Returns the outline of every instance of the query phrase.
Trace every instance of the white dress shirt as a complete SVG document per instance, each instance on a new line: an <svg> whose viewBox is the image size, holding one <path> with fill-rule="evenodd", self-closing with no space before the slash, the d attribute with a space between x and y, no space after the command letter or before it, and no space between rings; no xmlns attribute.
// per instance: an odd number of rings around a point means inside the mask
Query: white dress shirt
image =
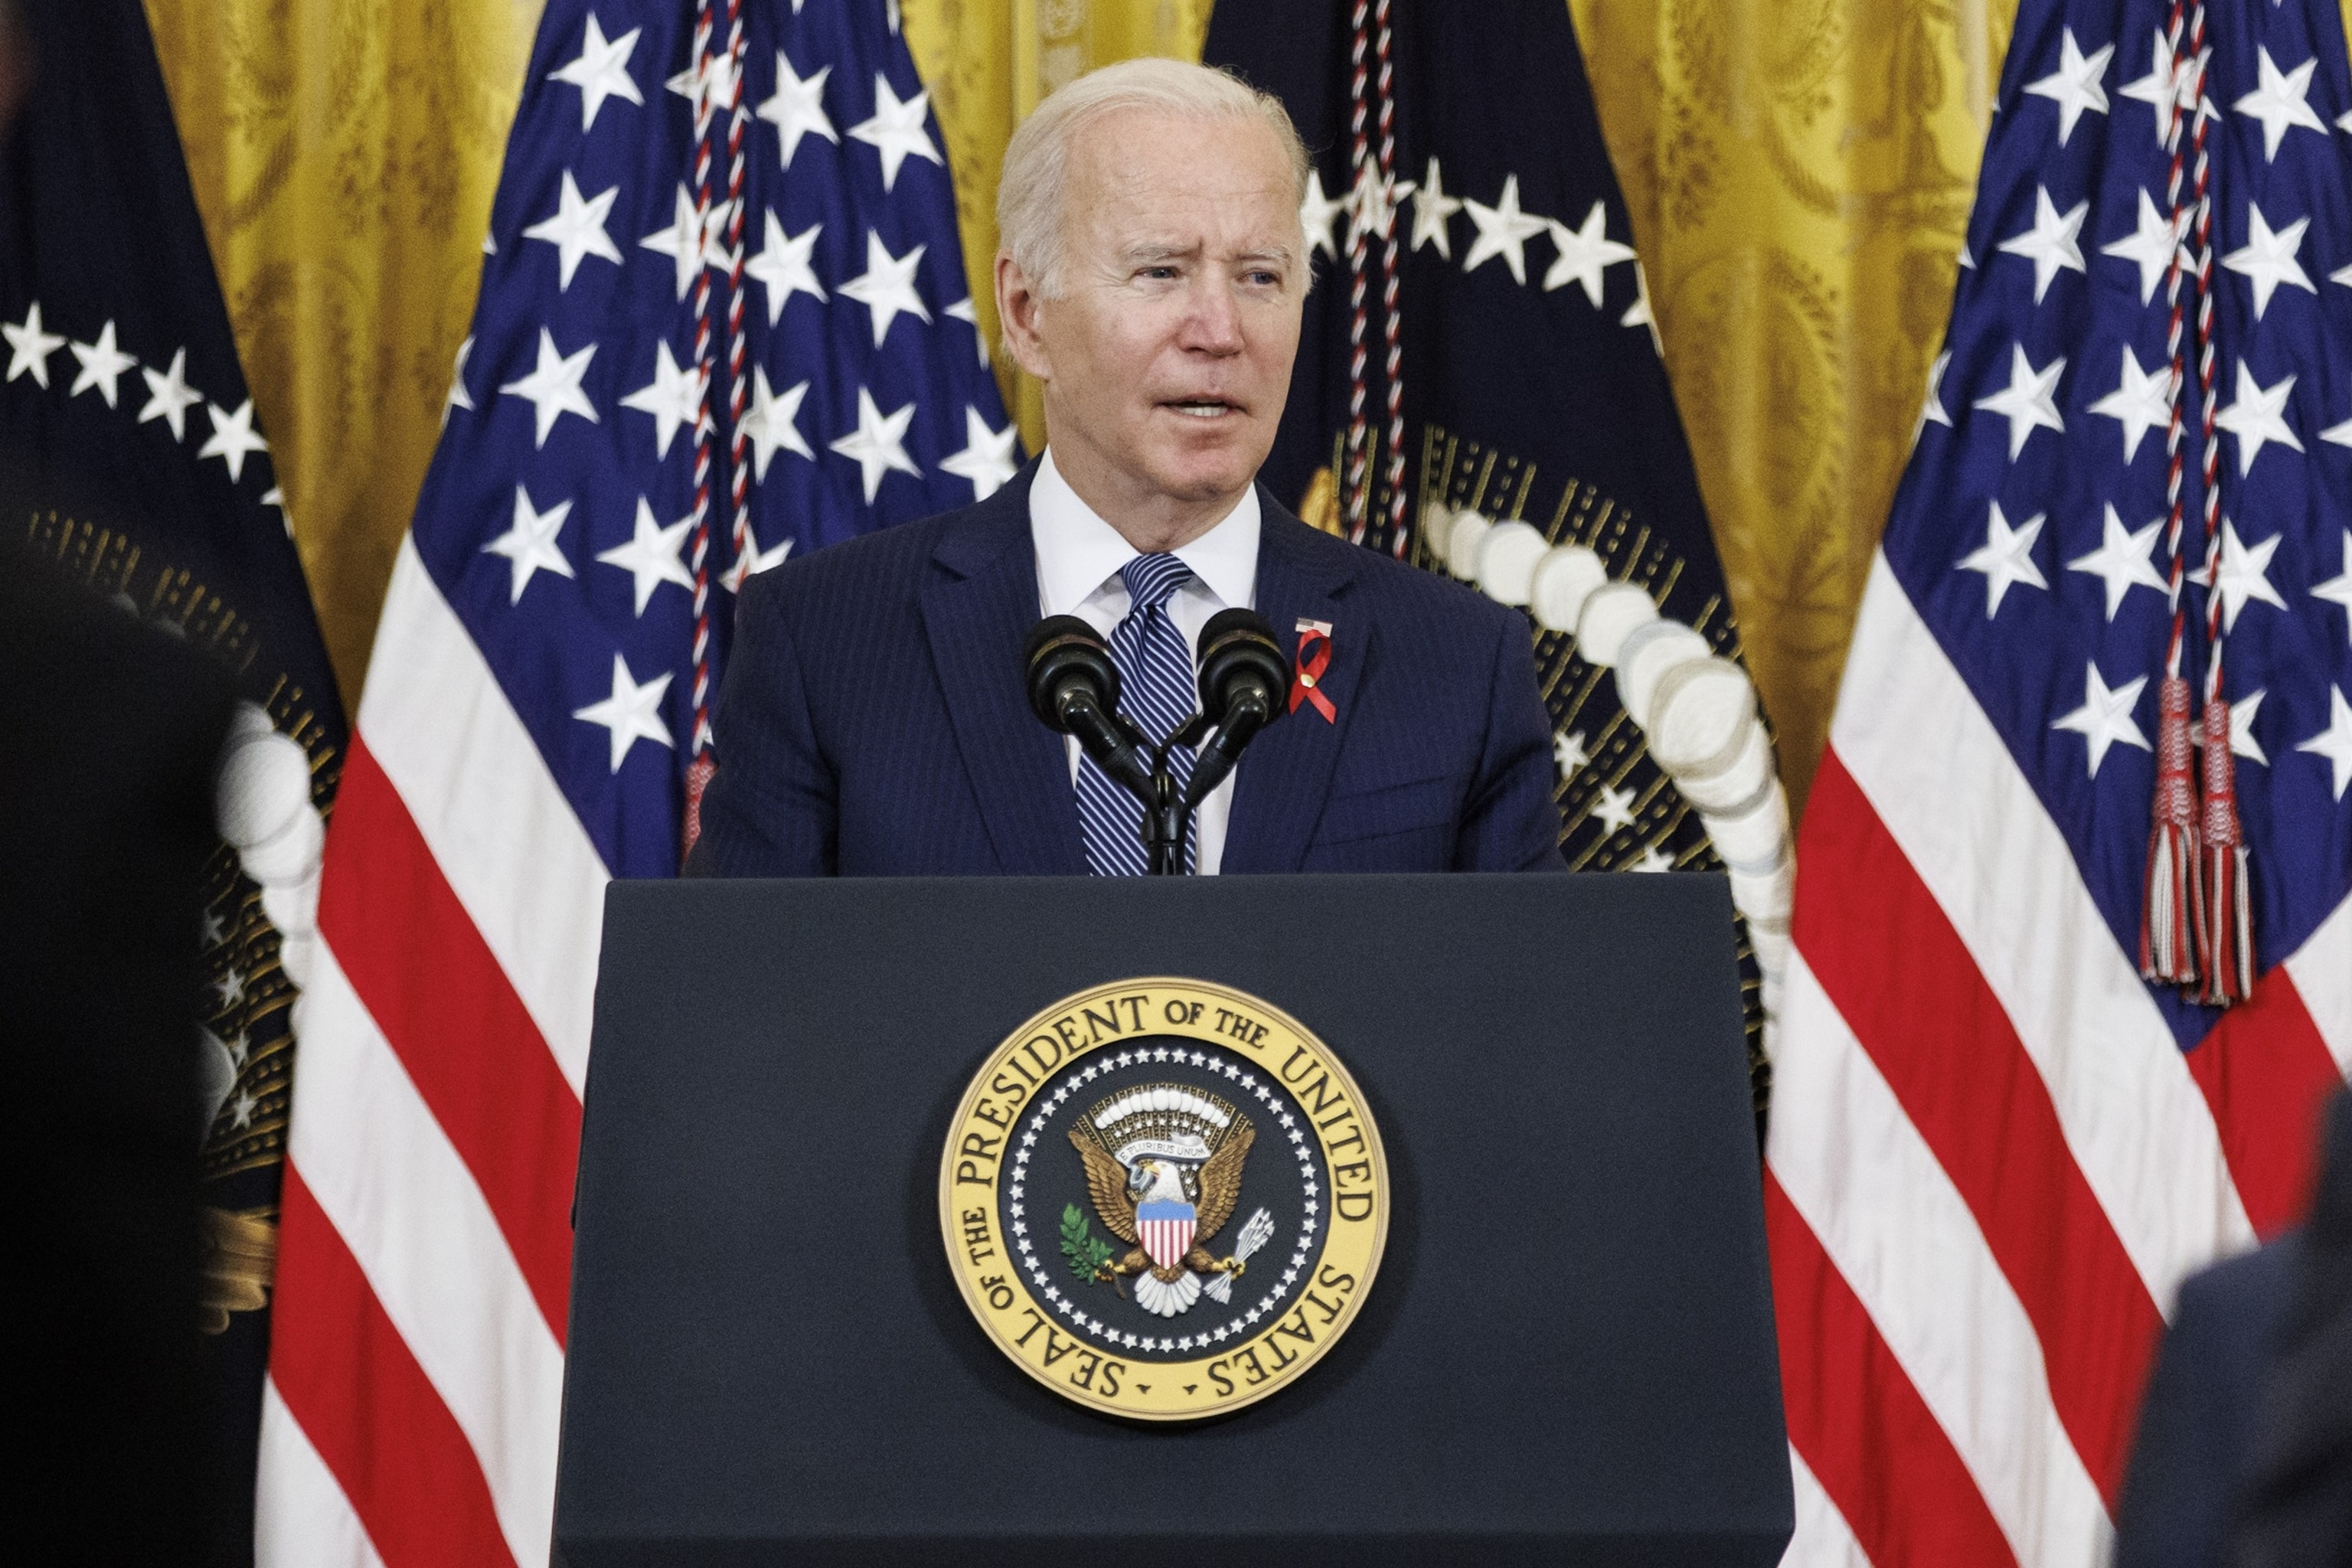
<svg viewBox="0 0 2352 1568"><path fill-rule="evenodd" d="M1030 492L1030 521L1043 616L1076 615L1108 637L1129 613L1129 598L1119 572L1140 552L1081 500L1058 472L1049 447L1043 455ZM1253 607L1261 523L1259 500L1253 485L1224 518L1201 536L1173 552L1194 574L1173 593L1167 605L1172 621L1196 657L1200 634L1211 616L1228 607ZM1199 875L1219 872L1238 767L1200 803L1192 823ZM1066 743L1074 787L1082 752L1074 736Z"/></svg>

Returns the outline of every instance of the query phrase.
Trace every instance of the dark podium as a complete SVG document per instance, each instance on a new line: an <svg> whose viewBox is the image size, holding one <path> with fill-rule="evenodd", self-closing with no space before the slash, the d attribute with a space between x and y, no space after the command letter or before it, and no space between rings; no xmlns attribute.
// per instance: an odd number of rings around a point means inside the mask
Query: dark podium
<svg viewBox="0 0 2352 1568"><path fill-rule="evenodd" d="M1727 888L1717 877L1681 876L958 879L616 884L609 892L582 1155L554 1553L559 1563L1776 1563L1793 1520ZM967 1079L1024 1017L1086 986L1148 974L1198 976L1256 994L1314 1030L1355 1075L1385 1141L1392 1207L1385 1255L1351 1330L1293 1386L1225 1418L1178 1426L1128 1424L1065 1404L997 1351L959 1296L942 1244L938 1199L941 1144Z"/></svg>

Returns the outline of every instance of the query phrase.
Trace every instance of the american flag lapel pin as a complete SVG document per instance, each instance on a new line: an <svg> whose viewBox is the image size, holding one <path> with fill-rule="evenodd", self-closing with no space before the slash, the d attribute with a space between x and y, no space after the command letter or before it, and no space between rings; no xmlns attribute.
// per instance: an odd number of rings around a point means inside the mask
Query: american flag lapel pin
<svg viewBox="0 0 2352 1568"><path fill-rule="evenodd" d="M1289 696L1288 710L1295 712L1303 700L1312 705L1328 723L1336 723L1336 707L1318 684L1328 668L1332 655L1331 623L1300 617L1295 626L1297 636L1294 680Z"/></svg>

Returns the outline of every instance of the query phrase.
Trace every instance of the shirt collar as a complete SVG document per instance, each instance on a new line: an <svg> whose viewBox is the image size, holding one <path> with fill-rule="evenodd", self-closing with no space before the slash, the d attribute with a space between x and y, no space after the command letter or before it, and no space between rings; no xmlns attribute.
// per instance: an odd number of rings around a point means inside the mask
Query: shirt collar
<svg viewBox="0 0 2352 1568"><path fill-rule="evenodd" d="M1139 552L1119 532L1090 509L1058 472L1049 446L1032 481L1029 506L1043 613L1049 616L1072 613ZM1262 520L1256 488L1252 484L1223 520L1174 552L1193 573L1199 582L1226 607L1252 605Z"/></svg>

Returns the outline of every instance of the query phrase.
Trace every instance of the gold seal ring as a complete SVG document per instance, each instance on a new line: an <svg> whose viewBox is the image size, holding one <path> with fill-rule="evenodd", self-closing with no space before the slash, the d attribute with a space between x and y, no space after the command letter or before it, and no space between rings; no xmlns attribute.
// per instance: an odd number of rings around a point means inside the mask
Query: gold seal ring
<svg viewBox="0 0 2352 1568"><path fill-rule="evenodd" d="M1351 1326L1380 1265L1390 1217L1390 1184L1380 1134L1358 1086L1330 1048L1297 1019L1252 994L1201 980L1154 975L1097 985L1041 1009L991 1052L961 1099L942 1152L939 1189L943 1243L961 1295L992 1342L1029 1376L1065 1399L1101 1413L1150 1422L1219 1416L1266 1397L1302 1377Z"/></svg>

